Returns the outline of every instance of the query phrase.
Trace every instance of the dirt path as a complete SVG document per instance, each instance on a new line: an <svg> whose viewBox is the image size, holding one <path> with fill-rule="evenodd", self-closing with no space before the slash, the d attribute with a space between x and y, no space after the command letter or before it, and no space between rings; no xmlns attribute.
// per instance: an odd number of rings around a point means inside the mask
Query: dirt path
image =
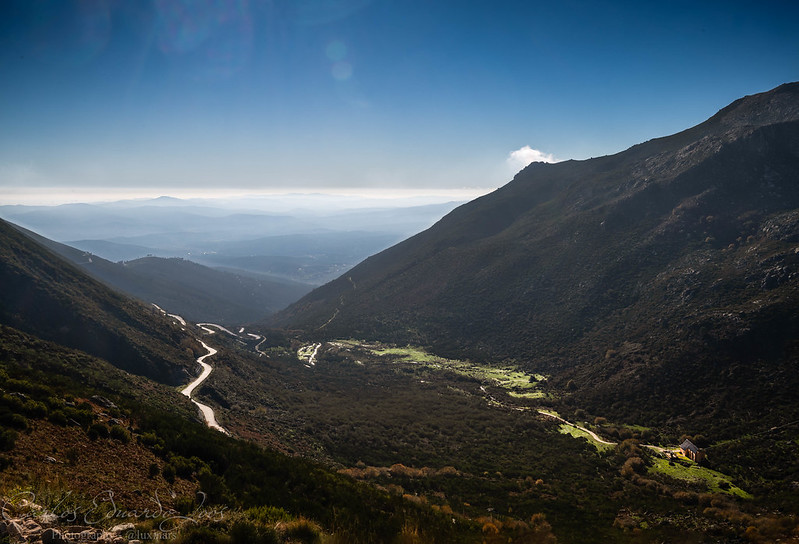
<svg viewBox="0 0 799 544"><path fill-rule="evenodd" d="M587 433L596 441L599 443L607 445L616 445L616 442L610 442L605 440L601 438L594 432L584 427L580 426L568 421L561 417L555 414L541 410L538 410L538 413L558 420L565 424Z"/></svg>

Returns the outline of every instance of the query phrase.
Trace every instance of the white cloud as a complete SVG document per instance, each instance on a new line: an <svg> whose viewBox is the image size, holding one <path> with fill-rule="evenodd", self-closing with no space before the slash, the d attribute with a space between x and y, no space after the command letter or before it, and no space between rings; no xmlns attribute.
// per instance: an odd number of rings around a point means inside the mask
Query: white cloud
<svg viewBox="0 0 799 544"><path fill-rule="evenodd" d="M506 160L507 164L515 170L513 171L518 171L533 162L539 162L552 163L559 162L552 154L548 154L536 149L532 149L529 145L526 145L521 148L514 151L510 152Z"/></svg>

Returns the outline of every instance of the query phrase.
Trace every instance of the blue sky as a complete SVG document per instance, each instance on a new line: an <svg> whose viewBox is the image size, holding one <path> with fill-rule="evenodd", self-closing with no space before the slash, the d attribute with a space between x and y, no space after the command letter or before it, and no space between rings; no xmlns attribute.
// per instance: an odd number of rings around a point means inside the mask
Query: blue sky
<svg viewBox="0 0 799 544"><path fill-rule="evenodd" d="M799 79L799 5L795 2L545 2L525 1L463 2L420 0L129 1L5 0L0 5L0 200L16 201L25 193L51 195L65 191L165 193L373 190L416 192L481 191L504 184L530 158L580 159L614 153L645 140L673 133L700 122L734 99Z"/></svg>

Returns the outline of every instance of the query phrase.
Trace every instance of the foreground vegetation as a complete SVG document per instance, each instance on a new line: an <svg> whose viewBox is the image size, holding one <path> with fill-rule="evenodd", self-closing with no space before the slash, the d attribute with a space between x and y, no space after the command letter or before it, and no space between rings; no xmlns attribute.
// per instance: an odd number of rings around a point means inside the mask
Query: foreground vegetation
<svg viewBox="0 0 799 544"><path fill-rule="evenodd" d="M532 519L545 519L553 535L564 542L633 541L714 541L741 538L747 533L753 538L789 537L796 527L791 506L776 507L768 494L753 492L758 486L728 470L711 446L707 462L693 469L673 464L650 444L677 448L685 428L677 427L654 428L610 422L561 402L567 391L558 391L542 376L518 375L512 366L458 361L435 356L417 347L401 347L349 339L321 343L313 368L296 358L296 353L306 345L278 331L266 331L265 357L255 357L236 339L216 339L227 346L211 381L201 393L215 400L229 429L274 443L339 469L340 474L461 520L472 520L491 534L495 527L503 542L514 539L513 527L533 527ZM573 427L537 412L553 409L599 433L610 445L590 440ZM537 392L536 398L518 396L521 391ZM705 446L713 443L702 437L690 435Z"/></svg>
<svg viewBox="0 0 799 544"><path fill-rule="evenodd" d="M275 536L289 540L307 532L301 541L311 542L325 533L348 542L388 542L406 532L416 532L427 541L471 541L480 531L467 519L452 524L451 517L427 507L338 475L317 464L227 437L196 422L196 411L174 391L117 370L101 360L35 339L13 329L0 326L0 416L2 495L10 498L27 492L53 506L66 495L77 505L69 511L77 511L108 490L113 490L119 505L127 509L153 507L150 501L157 494L164 508L163 518L214 511L221 515L201 520L202 529L183 528L186 542L227 542L226 532L237 543L255 536L268 543ZM143 466L145 473L133 485L121 476L136 473ZM94 473L81 473L95 457ZM153 520L148 520L141 529L152 529Z"/></svg>
<svg viewBox="0 0 799 544"><path fill-rule="evenodd" d="M568 409L543 376L521 375L516 369L440 358L421 350L348 340L321 344L313 368L295 357L301 344L280 334L268 334L267 358L251 351L257 341L216 334L212 341L220 348L213 377L199 393L214 406L226 427L270 448L229 438L198 424L195 408L173 389L115 369L103 361L2 327L0 331L0 437L3 498L34 496L46 507L69 504L71 512L85 512L99 494L113 488L117 504L127 509L152 507L152 497L158 496L164 511L151 519L132 519L138 532L151 535L165 520L178 542L484 542L715 541L742 538L757 542L792 538L797 526L790 503L777 506L743 471L715 456L725 444L707 448L709 465L699 466L684 459L670 460L641 442L673 444L681 437L660 430L609 422L581 411L571 415L616 445L602 444L538 410ZM519 391L538 391L540 398L518 397ZM199 523L171 521L181 515Z"/></svg>

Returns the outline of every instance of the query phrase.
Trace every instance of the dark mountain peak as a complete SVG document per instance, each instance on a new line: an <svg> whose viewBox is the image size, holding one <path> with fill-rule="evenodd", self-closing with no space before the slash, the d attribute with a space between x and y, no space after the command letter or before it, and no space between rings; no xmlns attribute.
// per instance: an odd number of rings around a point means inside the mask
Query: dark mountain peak
<svg viewBox="0 0 799 544"><path fill-rule="evenodd" d="M703 123L678 134L646 142L611 156L552 164L533 163L498 190L459 207L428 230L364 261L339 279L317 289L276 316L273 323L314 332L312 336L353 337L428 345L440 354L486 360L512 360L532 371L553 374L552 384L564 386L571 379L581 406L597 405L619 417L637 420L667 404L695 421L721 412L743 416L738 395L790 397L799 385L794 367L799 354L799 247L799 84L792 84L738 100ZM621 356L629 342L641 348Z"/></svg>
<svg viewBox="0 0 799 544"><path fill-rule="evenodd" d="M750 95L740 98L721 110L707 121L706 124L712 124L716 123L724 127L761 126L778 123L799 120L799 82L785 84L766 92Z"/></svg>
<svg viewBox="0 0 799 544"><path fill-rule="evenodd" d="M617 321L623 308L647 302L638 297L681 262L710 263L727 259L728 253L712 253L757 243L764 235L762 228L771 217L799 207L799 189L795 182L799 166L799 86L794 83L738 100L703 123L680 133L643 143L617 154L593 159L550 164L533 162L499 190L459 207L428 230L361 263L342 278L309 294L278 317L283 324L323 330L331 334L365 334L451 347L466 351L478 348L499 357L538 357L612 322L622 328L628 325ZM759 265L752 263L751 275L760 277ZM734 299L742 293L731 288L730 295Z"/></svg>

